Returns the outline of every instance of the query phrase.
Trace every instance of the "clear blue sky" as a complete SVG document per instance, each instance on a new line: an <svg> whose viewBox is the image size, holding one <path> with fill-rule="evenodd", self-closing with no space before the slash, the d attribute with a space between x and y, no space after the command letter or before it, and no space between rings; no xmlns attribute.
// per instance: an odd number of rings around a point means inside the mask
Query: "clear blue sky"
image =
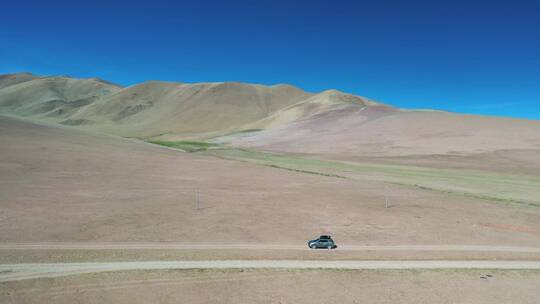
<svg viewBox="0 0 540 304"><path fill-rule="evenodd" d="M65 74L77 77L99 77L125 85L151 80L191 82L210 81L237 81L268 84L289 83L314 92L332 88L369 97L404 108L430 108L460 112L540 119L540 1L314 1L160 1L128 1L111 4L106 1L5 1L0 7L0 73L28 71L38 74Z"/></svg>

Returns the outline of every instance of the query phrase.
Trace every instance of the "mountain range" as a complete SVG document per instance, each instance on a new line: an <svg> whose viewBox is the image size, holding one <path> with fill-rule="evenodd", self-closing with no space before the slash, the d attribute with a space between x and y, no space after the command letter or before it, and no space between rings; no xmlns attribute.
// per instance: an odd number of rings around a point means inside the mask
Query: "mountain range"
<svg viewBox="0 0 540 304"><path fill-rule="evenodd" d="M0 75L0 113L18 116L33 120L64 125L97 132L149 140L210 140L242 147L253 147L269 151L344 156L461 155L509 150L540 150L540 121L460 114L427 110L403 110L363 97L332 90L311 93L290 85L282 84L268 86L235 82L187 83L152 81L125 87L97 78L79 79L66 76L37 76L30 73Z"/></svg>

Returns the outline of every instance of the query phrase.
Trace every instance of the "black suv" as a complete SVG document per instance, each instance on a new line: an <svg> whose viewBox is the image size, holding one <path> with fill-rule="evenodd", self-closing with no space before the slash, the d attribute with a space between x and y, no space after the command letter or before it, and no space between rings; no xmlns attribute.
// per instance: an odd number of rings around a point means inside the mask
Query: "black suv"
<svg viewBox="0 0 540 304"><path fill-rule="evenodd" d="M337 248L337 247L330 235L322 235L317 239L316 239L308 241L308 246L312 249L317 249L322 248L329 249L333 249Z"/></svg>

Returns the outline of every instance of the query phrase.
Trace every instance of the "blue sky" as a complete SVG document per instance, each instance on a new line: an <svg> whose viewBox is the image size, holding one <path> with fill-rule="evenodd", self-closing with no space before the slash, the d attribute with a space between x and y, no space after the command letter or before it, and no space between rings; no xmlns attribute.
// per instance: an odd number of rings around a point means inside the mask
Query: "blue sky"
<svg viewBox="0 0 540 304"><path fill-rule="evenodd" d="M540 1L275 1L132 1L108 3L104 1L10 1L2 4L0 11L0 73L27 71L42 75L65 74L77 77L99 77L125 85L151 80L190 82L211 81L237 81L268 84L289 83L313 92L333 88L378 100L403 108L430 108L460 112L540 119Z"/></svg>

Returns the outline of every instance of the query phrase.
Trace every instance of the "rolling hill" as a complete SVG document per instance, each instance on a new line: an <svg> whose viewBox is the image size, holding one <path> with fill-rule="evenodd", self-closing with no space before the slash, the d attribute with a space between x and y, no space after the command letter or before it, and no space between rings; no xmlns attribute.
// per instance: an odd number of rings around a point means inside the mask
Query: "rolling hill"
<svg viewBox="0 0 540 304"><path fill-rule="evenodd" d="M246 125L267 117L282 108L306 98L309 94L291 86L285 85L267 86L228 82L224 83L206 83L188 84L159 82L153 81L126 88L119 92L107 96L73 114L72 119L93 121L98 129L108 133L115 133L123 136L138 137L164 137L177 139L186 138L205 138L241 129Z"/></svg>
<svg viewBox="0 0 540 304"><path fill-rule="evenodd" d="M335 157L427 155L462 155L508 151L540 151L540 121L456 114L438 111L411 111L398 109L366 98L331 90L313 94L289 85L277 85L269 86L232 82L208 83L182 83L151 81L124 88L100 79L76 79L64 76L44 77L25 73L0 76L0 113L21 116L37 120L63 124L98 132L145 139L174 140L209 140L241 147L251 147L271 151L328 155Z"/></svg>
<svg viewBox="0 0 540 304"><path fill-rule="evenodd" d="M0 111L22 116L28 116L50 121L62 122L79 109L96 101L105 96L120 90L120 87L94 78L90 79L75 79L67 77L37 77L29 75L14 74L0 77Z"/></svg>
<svg viewBox="0 0 540 304"><path fill-rule="evenodd" d="M231 136L224 139L237 146L257 148L277 152L311 153L331 155L366 156L440 155L460 155L498 151L503 150L540 149L540 122L516 119L463 115L434 111L399 111L385 108L371 107L363 108L346 107L319 113L306 119L296 120L257 133Z"/></svg>
<svg viewBox="0 0 540 304"><path fill-rule="evenodd" d="M37 78L38 77L30 73L18 73L16 74L8 74L0 75L0 89L16 84L27 81L32 80Z"/></svg>

